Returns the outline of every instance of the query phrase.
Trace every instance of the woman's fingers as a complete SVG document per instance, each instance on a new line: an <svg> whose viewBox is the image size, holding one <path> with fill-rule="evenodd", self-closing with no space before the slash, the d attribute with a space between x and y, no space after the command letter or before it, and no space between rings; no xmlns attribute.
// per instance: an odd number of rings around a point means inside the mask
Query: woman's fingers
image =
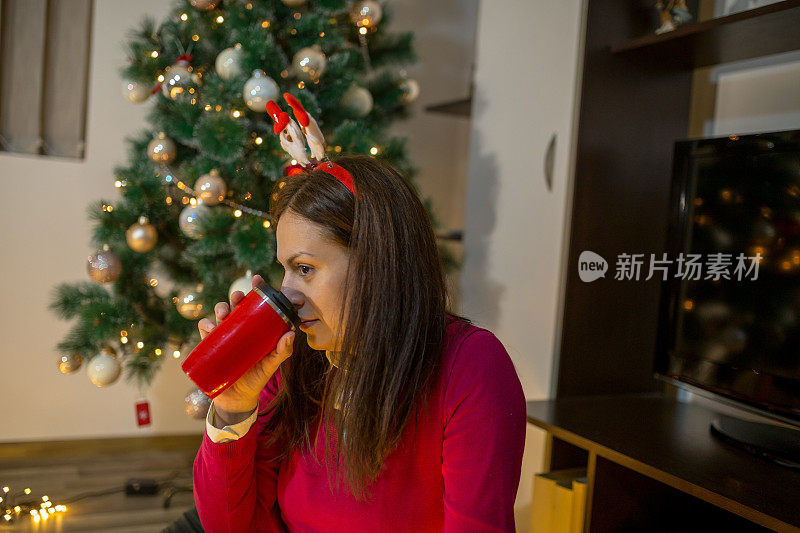
<svg viewBox="0 0 800 533"><path fill-rule="evenodd" d="M202 341L208 334L216 325L208 318L202 318L198 323L198 327Z"/></svg>
<svg viewBox="0 0 800 533"><path fill-rule="evenodd" d="M236 290L238 291L234 291L231 295L231 309L233 309L240 301L244 299L245 295L243 291L242 291Z"/></svg>
<svg viewBox="0 0 800 533"><path fill-rule="evenodd" d="M252 281L252 287L255 288L261 283L264 281L262 277L257 274L253 276Z"/></svg>
<svg viewBox="0 0 800 533"><path fill-rule="evenodd" d="M214 310L215 312L215 316L217 324L226 317L229 312L229 307L227 303L223 302L218 302L215 306Z"/></svg>

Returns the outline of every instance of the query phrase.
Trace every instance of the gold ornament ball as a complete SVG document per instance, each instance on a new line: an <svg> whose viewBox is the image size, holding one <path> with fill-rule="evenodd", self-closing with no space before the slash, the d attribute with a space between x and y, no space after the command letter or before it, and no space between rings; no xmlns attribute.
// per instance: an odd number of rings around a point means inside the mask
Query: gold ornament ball
<svg viewBox="0 0 800 533"><path fill-rule="evenodd" d="M354 23L359 27L373 27L382 19L382 8L377 2L370 0L362 0L356 3L351 13L351 17Z"/></svg>
<svg viewBox="0 0 800 533"><path fill-rule="evenodd" d="M157 230L151 225L146 217L141 216L137 223L132 224L126 231L126 240L130 248L136 252L143 253L150 251L156 245L158 238Z"/></svg>
<svg viewBox="0 0 800 533"><path fill-rule="evenodd" d="M210 10L216 7L219 0L189 0L189 2L194 8L202 10Z"/></svg>
<svg viewBox="0 0 800 533"><path fill-rule="evenodd" d="M300 49L293 57L292 64L293 69L297 77L306 82L313 82L320 78L325 70L327 63L325 56L318 45L313 46Z"/></svg>
<svg viewBox="0 0 800 533"><path fill-rule="evenodd" d="M185 318L191 320L197 320L203 318L206 314L206 309L200 299L200 295L202 292L202 283L195 287L188 287L181 290L178 294L176 300L176 307L179 313Z"/></svg>
<svg viewBox="0 0 800 533"><path fill-rule="evenodd" d="M106 243L102 249L89 256L87 263L87 272L93 281L100 283L107 283L115 281L119 277L122 267L120 259L110 248Z"/></svg>
<svg viewBox="0 0 800 533"><path fill-rule="evenodd" d="M159 132L157 136L148 144L147 151L148 155L153 162L161 164L170 164L175 158L177 153L175 143L170 139L163 132Z"/></svg>
<svg viewBox="0 0 800 533"><path fill-rule="evenodd" d="M65 354L58 356L57 365L60 372L65 375L71 374L77 371L81 366L84 358L79 354L75 353L73 354Z"/></svg>
<svg viewBox="0 0 800 533"><path fill-rule="evenodd" d="M215 70L221 79L226 80L240 76L244 71L242 67L243 53L241 45L237 43L234 47L227 48L221 51L217 56L215 62Z"/></svg>
<svg viewBox="0 0 800 533"><path fill-rule="evenodd" d="M209 173L202 176L196 181L194 188L197 197L204 205L217 205L223 200L227 190L226 184L220 176L219 172L212 169Z"/></svg>

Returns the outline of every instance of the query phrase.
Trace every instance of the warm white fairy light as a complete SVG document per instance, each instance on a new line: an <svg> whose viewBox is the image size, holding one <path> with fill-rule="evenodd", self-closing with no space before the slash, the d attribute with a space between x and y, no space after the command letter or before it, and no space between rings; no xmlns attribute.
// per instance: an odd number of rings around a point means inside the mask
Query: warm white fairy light
<svg viewBox="0 0 800 533"><path fill-rule="evenodd" d="M216 18L216 22L220 24L224 22L224 17L221 15Z"/></svg>
<svg viewBox="0 0 800 533"><path fill-rule="evenodd" d="M237 208L234 212L234 216L238 218L242 216L242 211L238 209Z"/></svg>
<svg viewBox="0 0 800 533"><path fill-rule="evenodd" d="M370 152L372 155L376 155L378 152L378 147L374 146L372 148L371 146Z"/></svg>
<svg viewBox="0 0 800 533"><path fill-rule="evenodd" d="M165 78L163 74L157 77L157 79L159 82L163 82Z"/></svg>
<svg viewBox="0 0 800 533"><path fill-rule="evenodd" d="M365 35L367 32L368 31L366 27L362 27L359 30L359 32L361 35Z"/></svg>
<svg viewBox="0 0 800 533"><path fill-rule="evenodd" d="M153 58L157 58L159 54L157 50L156 52L155 50L151 52L150 56Z"/></svg>
<svg viewBox="0 0 800 533"><path fill-rule="evenodd" d="M233 110L232 113L231 113L234 118L237 118L241 116L241 112L238 110Z"/></svg>
<svg viewBox="0 0 800 533"><path fill-rule="evenodd" d="M181 352L177 350L173 352L173 357L175 358L179 358L181 356Z"/></svg>
<svg viewBox="0 0 800 533"><path fill-rule="evenodd" d="M261 145L263 142L263 138L259 136L255 138L255 144L257 145Z"/></svg>
<svg viewBox="0 0 800 533"><path fill-rule="evenodd" d="M142 341L138 341L140 342L137 342L137 348L139 349L143 348L144 344Z"/></svg>
<svg viewBox="0 0 800 533"><path fill-rule="evenodd" d="M188 15L187 13L183 13L180 15L180 19L183 21L187 21L188 19Z"/></svg>

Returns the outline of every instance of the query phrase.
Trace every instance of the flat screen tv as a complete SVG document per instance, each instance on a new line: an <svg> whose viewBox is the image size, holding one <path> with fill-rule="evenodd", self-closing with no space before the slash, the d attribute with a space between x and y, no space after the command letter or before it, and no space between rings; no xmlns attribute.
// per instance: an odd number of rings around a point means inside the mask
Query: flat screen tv
<svg viewBox="0 0 800 533"><path fill-rule="evenodd" d="M800 130L679 141L675 143L668 229L664 259L670 262L668 276L662 276L655 370L657 376L677 385L770 417L775 424L762 424L721 417L712 424L712 432L719 437L744 444L747 450L796 468L800 463Z"/></svg>

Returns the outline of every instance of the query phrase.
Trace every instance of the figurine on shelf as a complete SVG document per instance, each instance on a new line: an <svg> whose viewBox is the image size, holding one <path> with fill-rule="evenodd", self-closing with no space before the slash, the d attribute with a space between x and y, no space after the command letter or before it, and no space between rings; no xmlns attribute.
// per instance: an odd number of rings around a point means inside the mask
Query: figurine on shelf
<svg viewBox="0 0 800 533"><path fill-rule="evenodd" d="M678 26L686 24L692 21L693 17L689 10L685 0L668 0L666 4L662 0L658 0L655 8L659 10L661 25L654 33L661 34L673 30Z"/></svg>

